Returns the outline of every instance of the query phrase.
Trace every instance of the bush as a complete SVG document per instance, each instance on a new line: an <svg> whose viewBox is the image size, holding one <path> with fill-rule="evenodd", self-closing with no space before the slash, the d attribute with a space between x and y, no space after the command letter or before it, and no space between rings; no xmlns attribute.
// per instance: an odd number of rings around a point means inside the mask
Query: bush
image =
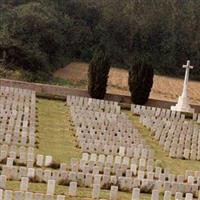
<svg viewBox="0 0 200 200"><path fill-rule="evenodd" d="M151 89L153 85L153 81L154 73L152 66L143 62L140 61L135 64L129 69L129 78L128 82L129 84L129 88L131 95L132 102L135 104L144 105L148 100Z"/></svg>
<svg viewBox="0 0 200 200"><path fill-rule="evenodd" d="M109 70L110 70L111 62L110 58L106 52L105 48L104 47L100 47L100 50L97 50L94 55L90 63L88 73L88 91L90 95L92 98L103 99L106 93L106 89L107 85Z"/></svg>

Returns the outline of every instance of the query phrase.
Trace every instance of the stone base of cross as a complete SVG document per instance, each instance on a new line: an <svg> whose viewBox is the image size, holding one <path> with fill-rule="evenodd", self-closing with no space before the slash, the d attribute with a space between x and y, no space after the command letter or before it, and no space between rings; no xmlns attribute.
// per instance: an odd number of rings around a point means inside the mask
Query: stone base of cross
<svg viewBox="0 0 200 200"><path fill-rule="evenodd" d="M190 69L193 69L193 66L190 65L190 61L188 59L187 64L188 65L183 65L183 68L186 68L184 84L183 87L183 91L181 96L179 97L178 102L176 105L171 107L171 110L176 111L188 113L193 113L195 112L194 108L193 110L189 104L189 101L187 89L188 89L189 72Z"/></svg>
<svg viewBox="0 0 200 200"><path fill-rule="evenodd" d="M188 99L187 97L180 96L178 100L178 103L174 106L171 107L171 110L180 112L189 113L195 113L195 110L192 108L191 107L189 104Z"/></svg>

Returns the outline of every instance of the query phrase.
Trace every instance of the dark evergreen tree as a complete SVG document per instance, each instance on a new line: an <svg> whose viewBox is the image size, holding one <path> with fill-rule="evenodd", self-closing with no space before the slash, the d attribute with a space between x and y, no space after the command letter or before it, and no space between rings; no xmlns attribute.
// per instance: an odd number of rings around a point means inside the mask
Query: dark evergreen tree
<svg viewBox="0 0 200 200"><path fill-rule="evenodd" d="M153 81L154 73L153 69L151 65L140 61L135 64L129 69L129 81L128 79L129 85L129 89L131 93L131 98L133 103L135 104L144 105L148 100L151 89L153 85Z"/></svg>
<svg viewBox="0 0 200 200"><path fill-rule="evenodd" d="M109 55L107 54L105 49L104 47L100 47L94 54L94 55L89 65L88 74L88 91L90 95L92 98L103 99L106 93L106 90L109 72L111 64L111 60Z"/></svg>

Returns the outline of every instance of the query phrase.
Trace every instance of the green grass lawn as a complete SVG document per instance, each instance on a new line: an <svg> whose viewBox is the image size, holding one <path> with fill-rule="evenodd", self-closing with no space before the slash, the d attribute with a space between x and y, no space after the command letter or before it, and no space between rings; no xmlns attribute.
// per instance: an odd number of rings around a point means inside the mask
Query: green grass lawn
<svg viewBox="0 0 200 200"><path fill-rule="evenodd" d="M61 101L50 100L44 99L38 99L37 105L38 117L38 125L37 129L38 143L38 153L46 155L52 155L56 162L61 162L70 163L71 158L81 158L81 153L80 149L76 148L76 144L73 127L70 117L69 108L65 106L65 102Z"/></svg>
<svg viewBox="0 0 200 200"><path fill-rule="evenodd" d="M181 174L185 174L185 171L188 170L200 170L200 162L198 161L187 160L177 159L173 159L169 157L167 152L164 152L163 147L159 145L158 141L155 140L151 135L151 131L142 125L139 121L139 117L134 115L129 111L125 111L129 117L132 121L134 125L139 131L142 136L146 141L149 146L155 151L155 158L161 161L161 166L167 168L169 168L171 172L177 174L175 175Z"/></svg>

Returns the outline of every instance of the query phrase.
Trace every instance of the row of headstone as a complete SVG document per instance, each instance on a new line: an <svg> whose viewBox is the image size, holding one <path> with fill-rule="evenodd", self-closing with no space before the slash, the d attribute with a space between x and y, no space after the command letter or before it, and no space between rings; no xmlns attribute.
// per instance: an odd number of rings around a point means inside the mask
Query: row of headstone
<svg viewBox="0 0 200 200"><path fill-rule="evenodd" d="M47 156L46 156L39 154L35 157L34 153L31 153L21 152L19 156L19 159L17 159L16 154L16 152L10 152L9 157L4 156L7 162L6 163L8 167L11 167L15 165L21 165L19 164L29 167L27 168L31 168L35 166L38 167L50 167L53 162L53 157L49 155Z"/></svg>
<svg viewBox="0 0 200 200"><path fill-rule="evenodd" d="M1 120L0 127L1 132L0 137L0 143L2 144L28 146L35 147L35 118L36 108L35 110L36 97L35 92L28 90L6 87L1 86L0 89L1 96L0 97L0 116Z"/></svg>
<svg viewBox="0 0 200 200"><path fill-rule="evenodd" d="M143 106L134 104L131 104L131 112L137 115L149 115L153 116L167 119L171 118L171 119L184 121L185 119L185 115L180 112L174 111L167 109L160 108L147 106Z"/></svg>
<svg viewBox="0 0 200 200"><path fill-rule="evenodd" d="M159 144L163 146L164 150L169 153L169 156L173 158L189 159L194 160L200 160L200 127L197 123L199 116L196 112L193 116L193 120L185 120L185 115L178 112L164 109L135 105L131 105L131 109L134 114L140 115L140 122L151 130L153 135L155 139L159 141Z"/></svg>
<svg viewBox="0 0 200 200"><path fill-rule="evenodd" d="M59 200L65 200L65 196L63 195L59 195L55 196L47 194L37 193L28 192L18 191L5 190L5 191L1 189L0 190L0 200L56 200L54 199Z"/></svg>
<svg viewBox="0 0 200 200"><path fill-rule="evenodd" d="M136 146L141 144L145 147L144 141L139 135L137 130L133 126L126 116L121 118L116 117L116 121L107 121L106 125L103 121L107 118L102 115L102 120L97 117L101 115L95 115L96 112L90 110L88 111L84 111L84 114L82 113L80 108L77 109L76 105L72 105L70 111L71 109L71 115L73 120L76 127L76 135L78 139L79 144L83 152L93 153L98 151L98 153L104 153L111 154L115 154L120 153L120 147L122 149L128 147ZM131 154L130 151L131 149L129 148L129 154ZM111 145L114 146L110 150ZM122 116L119 113L118 116ZM93 121L87 119L93 119ZM123 149L121 151L123 154Z"/></svg>
<svg viewBox="0 0 200 200"><path fill-rule="evenodd" d="M195 160L200 160L200 126L196 124L197 123L191 121L187 121L183 123L178 121L174 122L173 120L165 120L158 118L153 117L155 116L142 116L141 115L140 120L144 125L152 130L152 134L156 140L158 140L160 145L162 145L165 151L169 152L169 156L172 157L177 158L181 158Z"/></svg>
<svg viewBox="0 0 200 200"><path fill-rule="evenodd" d="M113 113L120 113L120 105L119 107L118 102L108 101L96 99L88 98L84 97L72 96L68 95L66 99L66 102L68 106L71 106L76 105L81 107L85 107L87 109L95 111L105 111Z"/></svg>
<svg viewBox="0 0 200 200"><path fill-rule="evenodd" d="M175 197L176 200L193 200L193 194L191 193L186 193L184 198L184 194L180 192L176 192ZM140 200L140 189L138 188L134 188L132 192L132 200ZM151 196L151 200L157 200L161 199L160 196L161 195L159 191L157 190L153 190ZM172 198L172 193L169 191L165 191L163 196L163 200L171 200Z"/></svg>
<svg viewBox="0 0 200 200"><path fill-rule="evenodd" d="M133 164L130 169L116 168L114 172L113 168L105 167L101 173L99 166L94 166L91 168L87 165L83 166L82 173L78 165L74 160L71 164L71 171L65 171L67 166L62 163L59 170L52 170L48 169L44 170L40 168L31 168L12 166L13 160L9 158L7 165L2 167L2 174L12 180L18 180L24 177L28 177L32 179L36 179L38 182L46 182L52 179L58 182L63 182L78 181L80 185L90 187L94 183L101 184L102 187L106 185L113 184L118 184L122 190L125 190L127 187L131 189L133 186L137 186L141 187L144 183L147 184L152 184L159 183L159 188L169 189L169 188L173 189L178 187L185 191L190 191L195 192L199 190L200 184L200 173L198 172L192 173L187 171L187 176L180 175L176 177L175 175L169 173L169 170L166 169L163 173L161 168L157 167L148 171L141 171L142 169L137 168L137 166ZM191 176L194 174L196 176Z"/></svg>
<svg viewBox="0 0 200 200"><path fill-rule="evenodd" d="M147 156L148 150L146 149L144 149L141 151L146 153L143 154L142 152L142 156L140 156L140 150L137 148L134 153L136 155L131 158L126 156L114 156L111 154L112 155L99 154L91 153L93 154L83 153L80 161L80 165L83 166L83 164L87 164L91 166L92 167L96 165L102 169L104 167L121 167L126 166L126 168L130 168L131 166L131 164L133 164L137 165L139 169L144 170L149 166L151 165L154 169L154 159L153 155L151 155Z"/></svg>

